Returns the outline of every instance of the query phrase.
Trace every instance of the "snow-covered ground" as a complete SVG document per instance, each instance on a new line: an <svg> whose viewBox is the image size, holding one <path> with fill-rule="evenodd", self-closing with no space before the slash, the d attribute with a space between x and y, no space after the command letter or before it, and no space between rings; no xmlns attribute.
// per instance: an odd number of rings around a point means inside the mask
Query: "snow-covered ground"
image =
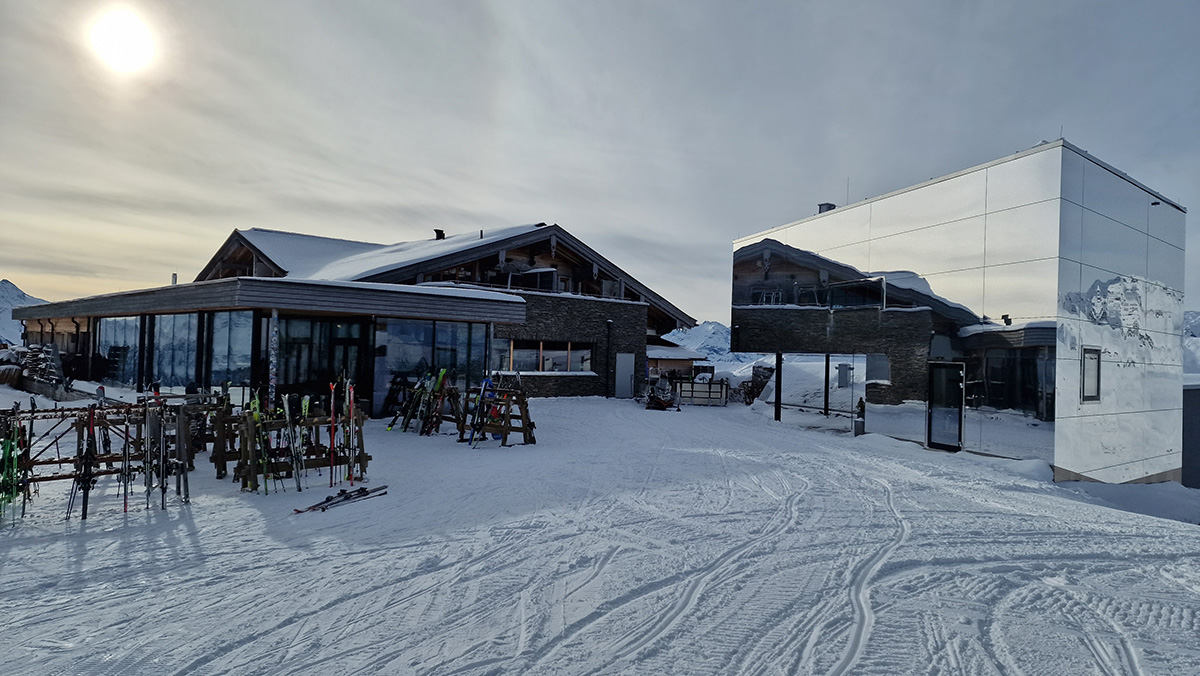
<svg viewBox="0 0 1200 676"><path fill-rule="evenodd" d="M949 674L1200 673L1200 527L1200 496L1178 485L1138 486L1054 485L1046 463L938 453L887 438L807 430L791 418L775 424L766 405L647 411L631 401L588 399L533 400L538 445L471 449L447 436L424 438L387 431L379 420L367 426L371 486L388 485L388 495L323 513L291 514L331 492L320 476L302 493L244 494L199 459L190 504L123 513L112 481L100 480L88 521L63 520L67 485L44 485L27 519L0 524L1 599L6 610L0 672L28 674L773 674L782 673ZM1191 523L1146 516L1114 507L1159 512ZM0 404L27 396L0 389Z"/></svg>

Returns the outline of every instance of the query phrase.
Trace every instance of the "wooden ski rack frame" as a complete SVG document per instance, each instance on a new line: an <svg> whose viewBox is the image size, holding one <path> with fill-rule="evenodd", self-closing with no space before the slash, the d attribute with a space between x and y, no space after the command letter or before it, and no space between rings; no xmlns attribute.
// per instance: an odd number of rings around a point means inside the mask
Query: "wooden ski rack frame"
<svg viewBox="0 0 1200 676"><path fill-rule="evenodd" d="M488 388L483 405L488 406L490 410L486 418L474 431L476 435L497 434L501 436L501 446L509 446L509 435L520 434L524 444L537 444L534 432L535 425L530 417L527 397L522 389ZM466 414L459 421L459 442L466 442L472 430Z"/></svg>
<svg viewBox="0 0 1200 676"><path fill-rule="evenodd" d="M234 408L213 394L142 396L136 404L108 400L88 406L29 410L12 409L0 410L0 439L8 449L13 465L9 476L0 478L0 518L12 514L19 499L22 517L41 483L56 481L73 481L68 518L77 492L83 495L81 518L87 519L87 495L99 477L116 476L128 510L136 475L145 489L145 507L149 509L152 493L157 492L162 510L166 508L169 479L174 476L175 493L186 503L190 499L187 473L195 468L196 452L212 448L210 459L220 480L226 476L231 461L244 489L257 491L264 477L293 471L290 453L262 462L260 429L270 437L289 425L283 419L256 419L253 411L234 413ZM354 448L348 449L339 442L331 459L328 443L331 418L327 415L297 419L291 426L308 431L302 465L306 469L340 468L341 477L334 481L362 480L370 457L365 451L362 432L365 416L357 406L351 427L341 415L336 422L340 438L348 427Z"/></svg>

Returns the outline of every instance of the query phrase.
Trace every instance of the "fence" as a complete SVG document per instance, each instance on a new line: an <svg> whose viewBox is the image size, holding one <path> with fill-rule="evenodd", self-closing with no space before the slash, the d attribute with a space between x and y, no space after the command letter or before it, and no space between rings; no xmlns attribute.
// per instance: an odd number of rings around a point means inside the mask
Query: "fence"
<svg viewBox="0 0 1200 676"><path fill-rule="evenodd" d="M683 404L707 406L726 406L728 402L729 385L727 381L723 379L715 382L704 383L694 382L680 382L676 384L679 403Z"/></svg>

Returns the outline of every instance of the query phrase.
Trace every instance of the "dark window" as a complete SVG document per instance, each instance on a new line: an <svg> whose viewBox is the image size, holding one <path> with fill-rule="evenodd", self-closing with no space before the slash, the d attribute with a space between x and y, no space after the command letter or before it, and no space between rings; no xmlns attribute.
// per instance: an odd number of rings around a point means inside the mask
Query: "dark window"
<svg viewBox="0 0 1200 676"><path fill-rule="evenodd" d="M570 371L592 371L592 345L589 343L576 343L572 342L570 345Z"/></svg>
<svg viewBox="0 0 1200 676"><path fill-rule="evenodd" d="M1101 363L1101 349L1084 347L1082 351L1081 384L1081 400L1085 402L1100 401Z"/></svg>
<svg viewBox="0 0 1200 676"><path fill-rule="evenodd" d="M511 351L512 369L515 371L538 371L540 364L540 341L522 340L513 340L512 353Z"/></svg>
<svg viewBox="0 0 1200 676"><path fill-rule="evenodd" d="M543 341L542 348L541 371L551 372L568 370L569 343L565 342L547 341Z"/></svg>
<svg viewBox="0 0 1200 676"><path fill-rule="evenodd" d="M751 305L777 305L782 304L782 291L778 288L753 288L751 292Z"/></svg>

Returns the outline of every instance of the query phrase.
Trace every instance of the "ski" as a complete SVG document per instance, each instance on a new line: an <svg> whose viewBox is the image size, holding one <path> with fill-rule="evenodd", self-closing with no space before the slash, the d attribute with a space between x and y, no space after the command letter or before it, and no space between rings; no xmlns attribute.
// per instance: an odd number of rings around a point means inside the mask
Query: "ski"
<svg viewBox="0 0 1200 676"><path fill-rule="evenodd" d="M372 492L362 495L357 495L354 497L343 500L333 502L320 508L322 512L326 511L330 508L347 504L353 503L372 498L387 495L387 490L379 490L381 491Z"/></svg>
<svg viewBox="0 0 1200 676"><path fill-rule="evenodd" d="M388 487L385 485L373 488L361 487L353 490L342 489L338 493L328 496L324 499L307 507L299 509L294 509L294 513L303 513L313 511L323 511L328 507L334 504L339 504L344 501L349 501L359 499L385 491Z"/></svg>
<svg viewBox="0 0 1200 676"><path fill-rule="evenodd" d="M487 395L488 389L491 385L491 378L485 378L481 384L479 392L476 399L475 406L470 425L471 432L467 442L469 446L473 447L476 435L481 433L482 426L486 419L484 413L484 402Z"/></svg>

